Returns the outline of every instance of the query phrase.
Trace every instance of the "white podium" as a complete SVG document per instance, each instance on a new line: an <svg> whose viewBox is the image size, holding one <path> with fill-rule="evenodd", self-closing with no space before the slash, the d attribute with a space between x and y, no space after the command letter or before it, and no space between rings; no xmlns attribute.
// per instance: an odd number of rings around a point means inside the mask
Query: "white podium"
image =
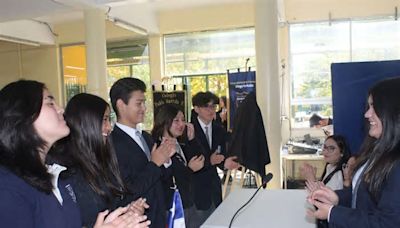
<svg viewBox="0 0 400 228"><path fill-rule="evenodd" d="M306 202L307 190L265 190L261 189L254 198L237 216L232 225L232 228L316 228L315 220L306 216L306 209L312 207ZM257 189L237 189L229 194L228 196L200 228L224 228L229 226L229 223L234 214L251 196Z"/></svg>

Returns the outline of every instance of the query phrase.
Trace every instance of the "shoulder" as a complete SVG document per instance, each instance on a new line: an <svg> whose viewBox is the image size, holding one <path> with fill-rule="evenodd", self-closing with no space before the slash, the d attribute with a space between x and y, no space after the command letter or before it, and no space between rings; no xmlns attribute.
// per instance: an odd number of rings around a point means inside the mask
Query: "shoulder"
<svg viewBox="0 0 400 228"><path fill-rule="evenodd" d="M7 189L11 190L20 191L25 191L29 192L34 190L38 191L36 189L27 183L21 178L7 169L3 167L0 167L0 189L5 190Z"/></svg>
<svg viewBox="0 0 400 228"><path fill-rule="evenodd" d="M27 183L22 179L10 171L2 167L0 169L0 202L2 202L0 208L4 209L3 207L17 206L20 204L19 206L25 205L34 204L36 198L38 198L42 193ZM11 203L12 205L8 204Z"/></svg>
<svg viewBox="0 0 400 228"><path fill-rule="evenodd" d="M118 138L123 134L125 133L116 125L115 125L111 133L111 136L113 139L114 140Z"/></svg>
<svg viewBox="0 0 400 228"><path fill-rule="evenodd" d="M226 134L226 131L223 126L219 123L215 121L212 122L213 130L214 131L219 134L223 135Z"/></svg>
<svg viewBox="0 0 400 228"><path fill-rule="evenodd" d="M391 171L388 177L388 180L392 180L399 181L400 183L400 161L397 161Z"/></svg>

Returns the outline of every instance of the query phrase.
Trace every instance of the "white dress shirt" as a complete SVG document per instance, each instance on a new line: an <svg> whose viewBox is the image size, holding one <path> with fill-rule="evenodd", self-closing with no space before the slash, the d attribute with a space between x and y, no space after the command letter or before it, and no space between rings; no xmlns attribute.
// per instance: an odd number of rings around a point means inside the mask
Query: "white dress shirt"
<svg viewBox="0 0 400 228"><path fill-rule="evenodd" d="M333 190L338 190L343 189L343 175L341 170L339 170L333 175L326 185L327 186L331 188ZM324 177L323 176L323 180L332 172L336 169L336 166L331 164L328 164L326 168L326 173Z"/></svg>
<svg viewBox="0 0 400 228"><path fill-rule="evenodd" d="M123 124L116 122L116 126L117 126L123 131L131 137L141 148L144 154L145 152L144 147L143 147L141 139L136 135L136 133L138 130L141 134L142 132L142 130L133 128ZM164 163L164 167L167 168L170 166L171 166L172 162L170 158L169 161L166 163ZM150 147L149 145L150 152L151 154L152 149L151 145Z"/></svg>

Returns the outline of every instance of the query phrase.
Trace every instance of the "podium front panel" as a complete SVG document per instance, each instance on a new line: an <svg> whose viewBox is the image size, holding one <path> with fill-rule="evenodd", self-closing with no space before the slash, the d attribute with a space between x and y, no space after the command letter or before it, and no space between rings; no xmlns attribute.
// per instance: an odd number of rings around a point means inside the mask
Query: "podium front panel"
<svg viewBox="0 0 400 228"><path fill-rule="evenodd" d="M306 202L307 190L260 190L250 203L237 215L232 225L232 228L316 228L315 220L306 216L306 209L313 207ZM228 196L200 228L224 228L229 226L229 223L234 214L251 196L257 189L237 189L229 194Z"/></svg>

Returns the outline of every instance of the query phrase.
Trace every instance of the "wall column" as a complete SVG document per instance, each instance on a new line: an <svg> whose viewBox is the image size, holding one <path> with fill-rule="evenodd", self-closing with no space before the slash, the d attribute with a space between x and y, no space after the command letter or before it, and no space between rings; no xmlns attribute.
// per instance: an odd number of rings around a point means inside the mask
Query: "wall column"
<svg viewBox="0 0 400 228"><path fill-rule="evenodd" d="M271 159L271 163L265 167L267 172L272 172L274 176L272 180L268 185L268 188L281 188L281 166L280 157L281 135L280 112L280 96L279 73L278 38L278 7L277 0L257 0L255 6L255 25L256 47L257 72L256 79L257 100L263 116Z"/></svg>
<svg viewBox="0 0 400 228"><path fill-rule="evenodd" d="M150 73L151 83L154 84L160 84L156 86L160 87L162 78L164 77L164 59L163 40L161 35L150 35L149 38L149 47L150 69ZM157 87L156 89L162 89Z"/></svg>
<svg viewBox="0 0 400 228"><path fill-rule="evenodd" d="M87 92L97 95L108 101L107 76L106 67L107 69L106 56L106 46L105 23L105 14L103 10L95 9L91 9L89 10L85 10L84 14L85 22L85 35L86 55L87 75L88 79L88 83Z"/></svg>

